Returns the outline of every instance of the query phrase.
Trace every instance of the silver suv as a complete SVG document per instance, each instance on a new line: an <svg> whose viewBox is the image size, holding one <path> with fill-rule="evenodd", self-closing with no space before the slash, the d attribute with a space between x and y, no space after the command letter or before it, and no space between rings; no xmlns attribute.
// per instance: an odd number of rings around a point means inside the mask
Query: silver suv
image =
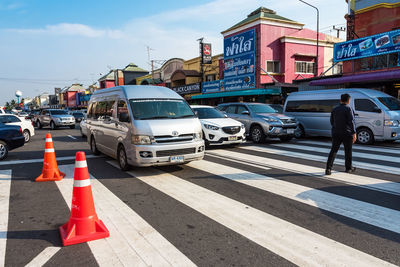
<svg viewBox="0 0 400 267"><path fill-rule="evenodd" d="M36 125L39 129L45 126L50 126L53 130L57 128L58 127L69 127L72 129L76 128L75 127L75 118L64 110L58 109L43 109L39 115L37 115L35 123Z"/></svg>
<svg viewBox="0 0 400 267"><path fill-rule="evenodd" d="M250 137L256 143L262 142L268 137L277 137L281 139L281 141L290 141L294 136L297 125L297 122L295 118L280 114L274 109L267 104L255 103L227 103L218 105L218 109L226 113L229 117L244 123L246 130L246 135Z"/></svg>

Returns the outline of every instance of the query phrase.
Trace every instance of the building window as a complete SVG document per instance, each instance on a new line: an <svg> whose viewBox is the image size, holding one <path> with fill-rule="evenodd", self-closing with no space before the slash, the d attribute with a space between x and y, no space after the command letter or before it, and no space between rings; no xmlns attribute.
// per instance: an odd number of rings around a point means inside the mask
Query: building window
<svg viewBox="0 0 400 267"><path fill-rule="evenodd" d="M333 74L342 74L343 72L343 64L341 63L337 63L337 64L333 66L332 73Z"/></svg>
<svg viewBox="0 0 400 267"><path fill-rule="evenodd" d="M280 61L273 61L267 60L266 63L266 69L268 73L278 73L282 72L280 70Z"/></svg>
<svg viewBox="0 0 400 267"><path fill-rule="evenodd" d="M209 74L211 75L206 75L206 81L215 81L216 79L216 75L214 74Z"/></svg>
<svg viewBox="0 0 400 267"><path fill-rule="evenodd" d="M313 74L314 72L314 62L296 61L295 62L295 72L298 73L302 73Z"/></svg>
<svg viewBox="0 0 400 267"><path fill-rule="evenodd" d="M392 54L377 55L379 56L370 57L354 60L354 68L355 72L360 71L376 70L395 67L400 66L400 61L399 63L400 58L399 53L390 53Z"/></svg>

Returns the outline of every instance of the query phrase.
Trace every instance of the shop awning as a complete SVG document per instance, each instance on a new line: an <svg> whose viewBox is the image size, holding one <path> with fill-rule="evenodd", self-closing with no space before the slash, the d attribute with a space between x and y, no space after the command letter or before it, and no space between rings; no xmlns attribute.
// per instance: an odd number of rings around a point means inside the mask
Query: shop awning
<svg viewBox="0 0 400 267"><path fill-rule="evenodd" d="M400 78L400 69L395 70L381 72L378 72L358 74L353 75L343 76L339 78L331 78L312 81L310 82L310 86L329 85L341 84L346 83L353 83L374 82L378 82L394 80L399 80Z"/></svg>
<svg viewBox="0 0 400 267"><path fill-rule="evenodd" d="M235 96L256 95L280 95L282 90L275 88L271 89L254 89L235 91L227 91L214 93L210 93L198 95L194 95L191 99L202 99L213 98L226 97Z"/></svg>

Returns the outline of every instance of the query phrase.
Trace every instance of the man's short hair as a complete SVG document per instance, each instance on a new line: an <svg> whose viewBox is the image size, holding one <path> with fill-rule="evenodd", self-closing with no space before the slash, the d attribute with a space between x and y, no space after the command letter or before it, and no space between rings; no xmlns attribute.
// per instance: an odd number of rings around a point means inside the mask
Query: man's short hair
<svg viewBox="0 0 400 267"><path fill-rule="evenodd" d="M346 103L349 101L350 97L350 95L346 93L344 94L342 94L341 97L341 102Z"/></svg>

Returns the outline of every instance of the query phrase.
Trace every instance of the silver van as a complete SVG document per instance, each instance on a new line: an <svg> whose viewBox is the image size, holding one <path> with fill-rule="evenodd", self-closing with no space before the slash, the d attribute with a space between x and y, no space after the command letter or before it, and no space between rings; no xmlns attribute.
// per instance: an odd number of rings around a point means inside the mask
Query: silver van
<svg viewBox="0 0 400 267"><path fill-rule="evenodd" d="M350 104L355 113L355 118L357 134L357 142L363 144L371 144L375 141L396 140L400 140L400 101L395 98L377 90L367 89L349 88L347 89L321 90L297 92L291 93L286 100L284 107L284 113L294 117L299 121L299 127L296 136L299 137L306 135L331 137L330 113L335 106L339 105L341 94L348 93L351 97Z"/></svg>
<svg viewBox="0 0 400 267"><path fill-rule="evenodd" d="M88 142L94 155L101 152L117 159L122 170L127 170L129 165L138 166L152 166L159 165L180 164L195 160L201 160L204 156L204 142L202 138L202 130L200 122L185 100L175 92L168 88L156 86L130 85L98 90L92 95L89 102L86 122Z"/></svg>

